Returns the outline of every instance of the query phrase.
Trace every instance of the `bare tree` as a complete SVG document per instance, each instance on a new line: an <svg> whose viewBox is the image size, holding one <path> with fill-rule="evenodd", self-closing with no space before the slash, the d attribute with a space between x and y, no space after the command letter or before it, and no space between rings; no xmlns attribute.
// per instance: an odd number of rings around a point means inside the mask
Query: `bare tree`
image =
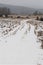
<svg viewBox="0 0 43 65"><path fill-rule="evenodd" d="M10 13L10 9L6 7L0 7L0 16L5 15L5 17L9 17L8 16Z"/></svg>

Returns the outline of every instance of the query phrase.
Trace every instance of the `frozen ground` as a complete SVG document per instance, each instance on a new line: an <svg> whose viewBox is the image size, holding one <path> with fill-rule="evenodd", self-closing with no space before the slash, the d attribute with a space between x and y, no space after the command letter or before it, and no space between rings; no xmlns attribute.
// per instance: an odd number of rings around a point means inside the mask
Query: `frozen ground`
<svg viewBox="0 0 43 65"><path fill-rule="evenodd" d="M2 26L0 21L0 25L1 27L0 27L0 64L26 64L26 65L28 64L28 65L37 65L40 64L40 65L43 65L43 50L42 49L40 49L40 42L38 42L38 40L37 40L37 36L34 34L34 26L28 23L27 23L28 20L23 20L19 22L19 24L17 23L15 24L13 20L13 24L11 25L11 24L9 24L10 22L9 23L6 22L6 23L5 22L3 23L4 24L4 28L3 25ZM7 31L6 31L7 28ZM10 29L12 29L10 30ZM7 23L7 24L6 23ZM4 32L3 32L4 31Z"/></svg>

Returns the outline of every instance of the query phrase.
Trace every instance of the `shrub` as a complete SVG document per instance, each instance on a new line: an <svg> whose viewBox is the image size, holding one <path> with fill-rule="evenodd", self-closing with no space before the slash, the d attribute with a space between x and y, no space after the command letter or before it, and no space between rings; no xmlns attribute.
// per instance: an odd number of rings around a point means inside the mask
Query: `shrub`
<svg viewBox="0 0 43 65"><path fill-rule="evenodd" d="M40 21L43 21L43 18L41 16Z"/></svg>

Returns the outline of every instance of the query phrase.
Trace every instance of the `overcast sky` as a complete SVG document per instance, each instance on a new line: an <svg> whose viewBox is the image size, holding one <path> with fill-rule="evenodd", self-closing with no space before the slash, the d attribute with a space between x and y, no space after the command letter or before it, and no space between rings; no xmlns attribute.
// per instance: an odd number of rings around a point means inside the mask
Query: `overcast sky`
<svg viewBox="0 0 43 65"><path fill-rule="evenodd" d="M7 4L15 5L26 6L34 8L43 8L43 0L0 0L0 3Z"/></svg>

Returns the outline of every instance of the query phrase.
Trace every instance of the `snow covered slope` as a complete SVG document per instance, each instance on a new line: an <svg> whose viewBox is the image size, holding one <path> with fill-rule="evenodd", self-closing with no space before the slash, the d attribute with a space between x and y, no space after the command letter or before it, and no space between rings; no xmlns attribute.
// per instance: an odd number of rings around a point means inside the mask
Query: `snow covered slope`
<svg viewBox="0 0 43 65"><path fill-rule="evenodd" d="M27 64L25 65L29 64L27 65L33 65L42 64L43 65L43 59L42 61L43 55L42 57L43 53L43 50L41 49L40 48L40 42L37 42L37 37L34 33L34 26L26 22L27 21L29 20L22 20L21 22L20 20L20 25L19 25L11 31L11 36L10 34L9 36L10 33L8 33L8 35L2 37L0 37L0 64Z"/></svg>

